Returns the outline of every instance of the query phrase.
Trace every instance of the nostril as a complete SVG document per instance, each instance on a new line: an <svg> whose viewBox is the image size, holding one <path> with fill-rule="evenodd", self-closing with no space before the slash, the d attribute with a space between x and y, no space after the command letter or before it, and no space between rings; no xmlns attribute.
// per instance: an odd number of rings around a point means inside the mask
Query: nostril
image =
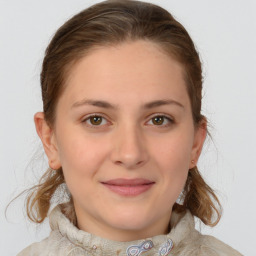
<svg viewBox="0 0 256 256"><path fill-rule="evenodd" d="M137 164L137 166L142 164L144 162L142 161L138 161L140 162L137 162L136 166Z"/></svg>
<svg viewBox="0 0 256 256"><path fill-rule="evenodd" d="M117 165L126 166L128 168L133 168L138 167L142 165L143 165L144 161L142 160L143 161L133 162L123 161L117 160L119 161L115 161L116 166Z"/></svg>

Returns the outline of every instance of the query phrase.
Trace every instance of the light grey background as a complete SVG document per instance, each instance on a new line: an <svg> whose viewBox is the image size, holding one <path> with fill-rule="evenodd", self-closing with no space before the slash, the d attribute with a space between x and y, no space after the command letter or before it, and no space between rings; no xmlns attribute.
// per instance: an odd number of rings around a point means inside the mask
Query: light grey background
<svg viewBox="0 0 256 256"><path fill-rule="evenodd" d="M213 142L208 140L201 158L199 166L206 180L217 190L224 208L223 218L217 227L212 229L201 226L202 232L213 235L234 247L247 256L255 256L256 202L256 163L256 86L255 82L256 64L256 0L217 0L213 1L199 0L173 0L157 1L151 1L168 9L187 29L196 43L204 64L205 81L204 86L203 113L210 119ZM4 215L4 210L8 202L18 193L33 183L36 175L41 175L45 168L43 163L38 161L34 153L39 148L40 154L40 144L35 132L33 121L33 113L42 110L39 81L40 67L44 51L55 30L66 20L79 11L98 1L78 0L33 1L29 0L0 0L0 161L1 165L0 192L0 255L15 255L26 246L47 236L49 229L47 223L40 227L31 224L24 219L22 207L24 202L19 198L8 210L8 222Z"/></svg>

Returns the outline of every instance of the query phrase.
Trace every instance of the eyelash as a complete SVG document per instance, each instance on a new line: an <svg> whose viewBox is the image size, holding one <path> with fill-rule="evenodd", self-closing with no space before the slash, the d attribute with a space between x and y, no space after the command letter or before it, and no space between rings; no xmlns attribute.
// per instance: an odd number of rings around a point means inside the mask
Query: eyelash
<svg viewBox="0 0 256 256"><path fill-rule="evenodd" d="M165 122L167 121L169 123L162 125L156 125L152 124L153 126L166 127L170 126L170 125L174 124L174 119L167 115L159 113L160 114L156 114L149 119L150 120L146 122L152 121L150 122L152 122L154 118L159 117L164 119L164 123Z"/></svg>
<svg viewBox="0 0 256 256"><path fill-rule="evenodd" d="M98 128L103 126L107 126L111 124L105 117L101 114L98 114L96 113L85 117L82 121L82 123L84 123L89 127L94 128ZM174 124L174 120L171 117L164 114L159 114L161 113L157 114L156 114L149 119L146 123L151 122L149 121L153 122L153 119L157 117L165 119L164 120L164 122L169 122L166 124L159 124L161 125L149 124L153 126L158 126L164 128L162 127L167 127L173 124ZM90 118L94 118L93 117L103 118L101 119L104 120L108 123L110 123L110 124L104 124L100 123L99 125L88 124L87 121L90 121Z"/></svg>
<svg viewBox="0 0 256 256"><path fill-rule="evenodd" d="M102 114L100 114L94 113L96 114L92 114L90 115L85 117L82 121L82 123L83 123L87 124L85 125L92 128L99 128L99 127L104 125L100 124L98 125L88 124L87 121L90 121L91 118L96 117L102 118L102 120L106 120L106 122L110 123L112 122L107 121L107 117L106 119ZM108 123L107 125L109 125Z"/></svg>

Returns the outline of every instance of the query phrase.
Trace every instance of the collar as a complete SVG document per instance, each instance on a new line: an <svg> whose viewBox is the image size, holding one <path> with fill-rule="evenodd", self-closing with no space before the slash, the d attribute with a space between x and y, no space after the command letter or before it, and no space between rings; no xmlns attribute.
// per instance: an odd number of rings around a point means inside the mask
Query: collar
<svg viewBox="0 0 256 256"><path fill-rule="evenodd" d="M99 237L79 229L71 223L67 217L62 213L60 205L57 205L52 211L49 217L51 229L54 231L60 232L63 237L67 237L70 242L79 248L85 251L90 255L118 255L135 256L139 255L143 252L147 252L147 256L151 256L155 255L164 256L168 255L173 249L175 247L177 248L180 243L189 236L191 237L191 232L197 232L194 227L195 226L194 219L190 212L188 211L182 214L178 214L177 212L172 212L171 220L170 223L172 227L170 233L164 235L160 235L140 240L125 242L114 241Z"/></svg>

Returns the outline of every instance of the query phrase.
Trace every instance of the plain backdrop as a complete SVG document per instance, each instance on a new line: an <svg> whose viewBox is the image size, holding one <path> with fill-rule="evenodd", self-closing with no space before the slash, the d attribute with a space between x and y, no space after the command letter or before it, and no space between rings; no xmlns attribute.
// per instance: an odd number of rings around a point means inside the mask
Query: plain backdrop
<svg viewBox="0 0 256 256"><path fill-rule="evenodd" d="M223 216L221 222L213 229L198 225L203 233L213 235L232 246L247 256L255 256L256 204L256 88L255 80L256 68L256 0L217 0L213 1L201 0L172 0L158 1L149 1L155 3L169 10L187 29L194 40L203 62L205 79L204 84L203 112L208 118L211 125L210 129L213 139L207 141L199 163L199 167L205 178L213 188L217 191L224 208ZM42 110L39 79L41 63L45 49L55 31L65 21L79 11L98 1L78 0L46 0L42 1L22 0L0 0L0 161L1 165L0 192L0 255L14 255L34 241L39 241L48 235L49 229L47 222L41 226L37 226L28 222L24 217L23 202L24 197L16 201L9 208L6 219L4 212L7 203L18 193L32 185L45 169L46 165L41 153L42 149L34 128L33 117L34 113Z"/></svg>

